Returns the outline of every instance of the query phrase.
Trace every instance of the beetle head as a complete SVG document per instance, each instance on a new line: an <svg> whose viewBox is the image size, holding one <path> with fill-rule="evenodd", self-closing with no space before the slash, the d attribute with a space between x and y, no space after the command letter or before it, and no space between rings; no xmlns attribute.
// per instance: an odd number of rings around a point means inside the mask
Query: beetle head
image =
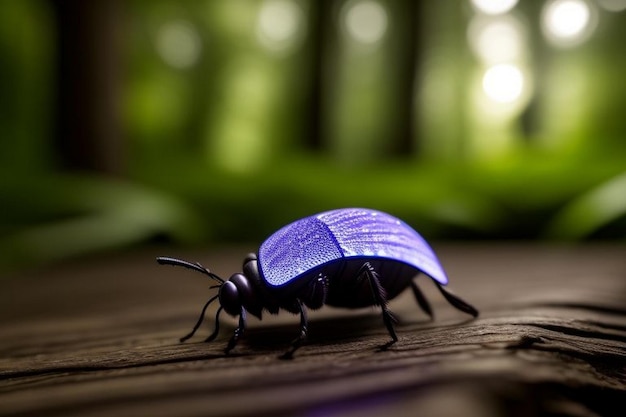
<svg viewBox="0 0 626 417"><path fill-rule="evenodd" d="M207 301L203 308L198 321L191 333L181 339L183 341L191 337L199 327L202 321L207 308L214 300L219 299L220 307L216 314L216 331L208 338L212 340L217 335L218 327L219 315L222 309L232 316L236 316L241 315L244 309L260 319L263 307L255 283L259 282L259 276L257 262L257 258L255 254L249 254L245 259L243 265L244 273L239 273L233 274L227 282L198 263L193 263L175 258L165 257L158 257L156 261L160 264L180 266L200 272L208 276L218 284L209 288L219 288L218 294Z"/></svg>
<svg viewBox="0 0 626 417"><path fill-rule="evenodd" d="M232 279L225 282L220 286L219 291L219 303L229 315L235 316L241 313L242 303L239 295L239 291L236 285L231 281L234 276L230 278Z"/></svg>
<svg viewBox="0 0 626 417"><path fill-rule="evenodd" d="M235 273L225 283L220 286L219 297L220 304L228 314L235 316L241 314L242 308L249 312L260 319L263 306L262 306L254 279L249 278L245 273Z"/></svg>

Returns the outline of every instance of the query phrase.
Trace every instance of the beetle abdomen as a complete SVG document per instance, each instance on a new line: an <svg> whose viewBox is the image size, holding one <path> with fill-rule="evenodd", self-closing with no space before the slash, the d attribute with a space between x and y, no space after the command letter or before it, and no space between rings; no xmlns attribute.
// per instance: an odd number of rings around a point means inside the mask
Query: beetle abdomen
<svg viewBox="0 0 626 417"><path fill-rule="evenodd" d="M334 307L353 308L360 308L375 305L376 301L370 283L365 275L357 276L365 262L369 263L378 275L380 284L384 291L385 299L388 301L393 299L406 289L420 272L412 266L405 263L383 258L372 260L353 257L346 259L340 270L334 270L335 273L329 281L329 286L326 304Z"/></svg>

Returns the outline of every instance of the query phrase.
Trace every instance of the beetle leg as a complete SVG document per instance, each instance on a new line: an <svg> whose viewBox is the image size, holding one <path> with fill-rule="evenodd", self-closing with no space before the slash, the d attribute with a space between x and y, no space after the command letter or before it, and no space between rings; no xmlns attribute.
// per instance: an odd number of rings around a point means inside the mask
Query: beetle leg
<svg viewBox="0 0 626 417"><path fill-rule="evenodd" d="M432 319L435 318L430 304L421 291L414 280L411 283L411 287L413 291L416 300L421 309Z"/></svg>
<svg viewBox="0 0 626 417"><path fill-rule="evenodd" d="M292 341L291 345L292 345L291 349L281 356L284 359L292 359L295 352L301 345L306 339L308 334L308 320L305 307L300 299L296 299L296 304L299 310L300 316L300 333L298 337Z"/></svg>
<svg viewBox="0 0 626 417"><path fill-rule="evenodd" d="M473 317L477 317L479 314L478 310L468 303L453 293L449 290L444 289L441 285L437 283L436 285L441 293L448 302L456 308L464 312L473 316Z"/></svg>
<svg viewBox="0 0 626 417"><path fill-rule="evenodd" d="M215 326L214 330L211 335L210 335L206 338L204 342L210 342L214 340L218 336L220 328L219 322L219 318L220 314L223 309L224 308L220 306L217 311L216 313L215 320Z"/></svg>
<svg viewBox="0 0 626 417"><path fill-rule="evenodd" d="M194 326L191 332L185 336L181 338L180 337L180 342L184 342L188 339L192 337L198 329L202 323L204 319L204 316L208 307L213 301L219 297L218 294L207 301L203 307L201 311L200 316L198 320ZM217 318L216 321L217 323Z"/></svg>
<svg viewBox="0 0 626 417"><path fill-rule="evenodd" d="M245 330L246 322L246 310L242 307L239 319L239 325L235 330L233 335L229 341L227 346L225 349L225 353L227 354L234 348L237 343L239 339L243 334Z"/></svg>
<svg viewBox="0 0 626 417"><path fill-rule="evenodd" d="M359 270L357 277L364 273L368 280L376 303L381 307L382 313L383 321L392 341L384 345L383 349L387 348L398 340L394 327L394 325L397 321L389 310L387 306L386 294L378 278L378 274L369 262L366 262Z"/></svg>
<svg viewBox="0 0 626 417"><path fill-rule="evenodd" d="M328 289L328 278L321 273L312 281L307 288L307 292L301 298L305 305L309 308L314 310L322 307L326 302L327 295Z"/></svg>

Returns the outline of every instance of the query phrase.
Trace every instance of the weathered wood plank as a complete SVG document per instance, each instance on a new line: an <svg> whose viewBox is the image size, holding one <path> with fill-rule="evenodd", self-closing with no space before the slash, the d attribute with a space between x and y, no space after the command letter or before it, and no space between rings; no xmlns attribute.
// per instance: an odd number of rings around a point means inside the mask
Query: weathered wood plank
<svg viewBox="0 0 626 417"><path fill-rule="evenodd" d="M518 414L569 415L622 415L621 403L626 396L626 260L624 246L556 247L500 245L451 245L437 248L452 280L452 289L478 307L482 315L474 321L450 307L424 277L418 281L433 305L436 317L432 322L420 312L409 292L389 304L400 319L398 330L400 341L386 352L377 349L389 339L375 308L350 312L327 308L311 313L310 340L291 361L277 359L297 332L298 318L286 313L259 322L251 320L249 332L231 356L224 356L222 351L235 323L227 320L218 341L208 344L200 342L211 331L205 327L191 342L179 344L177 339L188 331L209 294L202 277L180 269L157 267L152 258L163 253L152 251L68 264L3 278L0 311L0 415L84 416L113 415L414 415L416 409L428 415L446 415L454 412L481 416ZM229 249L184 254L185 259L199 260L226 277L240 266L240 256L248 251Z"/></svg>

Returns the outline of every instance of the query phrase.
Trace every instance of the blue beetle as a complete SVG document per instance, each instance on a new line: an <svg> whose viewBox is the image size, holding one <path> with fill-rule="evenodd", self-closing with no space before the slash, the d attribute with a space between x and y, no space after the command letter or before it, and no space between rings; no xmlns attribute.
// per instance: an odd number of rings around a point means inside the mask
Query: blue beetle
<svg viewBox="0 0 626 417"><path fill-rule="evenodd" d="M401 220L381 211L361 208L347 208L328 211L298 220L278 230L263 242L256 254L247 255L243 263L243 272L234 274L226 281L199 264L169 257L160 257L156 260L161 264L186 267L207 275L218 283L210 288L219 288L218 294L209 299L202 309L200 317L191 332L179 340L183 342L193 336L201 324L208 306L218 298L220 305L215 316L215 330L205 341L213 341L219 333L219 316L222 310L235 317L239 316L239 323L225 350L226 354L232 350L245 330L247 312L261 319L263 309L274 315L281 309L300 315L300 333L285 356L290 358L307 337L308 322L305 308L318 309L325 305L349 308L357 308L375 305L381 308L383 322L392 340L383 347L388 347L398 340L394 327L395 319L386 304L410 285L419 306L432 318L430 305L414 281L416 275L423 273L431 278L446 300L456 308L475 317L479 314L475 308L443 287L448 283L448 279L432 248L417 232Z"/></svg>

